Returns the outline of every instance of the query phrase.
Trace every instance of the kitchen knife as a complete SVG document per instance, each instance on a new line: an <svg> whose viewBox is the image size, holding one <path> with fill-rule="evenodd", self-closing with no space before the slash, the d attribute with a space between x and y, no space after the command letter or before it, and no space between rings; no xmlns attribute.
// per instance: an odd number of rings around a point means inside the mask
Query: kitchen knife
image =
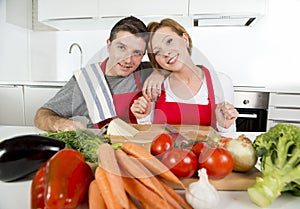
<svg viewBox="0 0 300 209"><path fill-rule="evenodd" d="M102 138L102 136L103 138L106 133L107 135L108 123L106 124L99 129L97 128L89 128L88 130L90 131L98 137Z"/></svg>
<svg viewBox="0 0 300 209"><path fill-rule="evenodd" d="M169 124L165 123L164 125L166 129L170 132L169 135L175 140L175 144L180 144L184 142L188 141L188 139L179 133L179 131L174 127Z"/></svg>

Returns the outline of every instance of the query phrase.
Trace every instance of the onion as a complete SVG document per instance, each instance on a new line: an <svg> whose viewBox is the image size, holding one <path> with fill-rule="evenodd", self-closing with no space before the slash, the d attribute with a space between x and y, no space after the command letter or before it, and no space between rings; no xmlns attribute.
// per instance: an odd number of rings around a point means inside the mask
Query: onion
<svg viewBox="0 0 300 209"><path fill-rule="evenodd" d="M253 145L252 141L243 134L238 137L238 138L230 140L225 144L225 148L229 150L231 153L233 157L234 161L234 166L233 170L236 171L242 172L246 172L252 169L255 165L257 161L257 159L254 146Z"/></svg>

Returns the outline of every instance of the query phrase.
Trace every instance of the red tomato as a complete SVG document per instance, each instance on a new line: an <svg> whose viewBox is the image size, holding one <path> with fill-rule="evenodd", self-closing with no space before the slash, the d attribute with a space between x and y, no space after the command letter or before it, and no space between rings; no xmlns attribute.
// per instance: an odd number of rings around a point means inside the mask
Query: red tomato
<svg viewBox="0 0 300 209"><path fill-rule="evenodd" d="M162 157L161 161L179 178L185 178L193 176L196 171L197 171L198 167L198 163L196 155L191 151L187 149L174 148L174 149L167 151Z"/></svg>
<svg viewBox="0 0 300 209"><path fill-rule="evenodd" d="M173 148L174 142L171 136L167 134L163 133L155 137L151 144L150 149L151 154L155 156L157 156L161 155L167 151Z"/></svg>
<svg viewBox="0 0 300 209"><path fill-rule="evenodd" d="M204 142L200 142L200 141L198 142L192 146L191 150L195 153L198 158L202 150L206 147L206 143Z"/></svg>
<svg viewBox="0 0 300 209"><path fill-rule="evenodd" d="M207 174L210 179L218 180L223 178L233 171L234 163L233 158L230 152L224 148L215 148L205 160L201 159L203 156L200 155L199 160L199 168L204 168L207 170Z"/></svg>

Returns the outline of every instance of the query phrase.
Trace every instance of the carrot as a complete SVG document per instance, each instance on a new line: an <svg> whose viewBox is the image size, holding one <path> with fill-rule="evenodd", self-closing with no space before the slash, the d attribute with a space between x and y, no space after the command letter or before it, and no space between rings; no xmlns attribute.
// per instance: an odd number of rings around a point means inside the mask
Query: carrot
<svg viewBox="0 0 300 209"><path fill-rule="evenodd" d="M138 209L138 207L134 201L133 200L132 198L128 193L127 197L128 195L129 204L129 208L132 209Z"/></svg>
<svg viewBox="0 0 300 209"><path fill-rule="evenodd" d="M97 151L98 156L101 163L101 167L107 172L103 172L106 174L107 180L110 186L113 196L119 203L121 207L126 209L129 208L129 202L124 188L123 183L121 176L119 165L118 165L114 150L112 149L111 145L105 143L101 145L100 145Z"/></svg>
<svg viewBox="0 0 300 209"><path fill-rule="evenodd" d="M179 185L185 190L185 186L167 167L154 156L149 152L148 152L143 148L140 146L130 142L124 142L121 147L126 153L131 155L137 158L149 169L155 173L166 179Z"/></svg>
<svg viewBox="0 0 300 209"><path fill-rule="evenodd" d="M154 192L152 191L147 187L139 181L137 179L128 177L122 177L124 184L125 190L131 195L141 202L142 206L147 205L148 208L157 209L165 209L170 208L170 207L167 202Z"/></svg>
<svg viewBox="0 0 300 209"><path fill-rule="evenodd" d="M165 199L173 209L182 209L181 205L177 202L177 200L165 190L164 186L162 185L158 179L158 177L156 177L157 187L159 188L163 195Z"/></svg>
<svg viewBox="0 0 300 209"><path fill-rule="evenodd" d="M180 205L176 201L170 194L166 192L164 188L156 177L136 158L127 155L124 151L120 150L116 150L116 154L117 158L118 161L125 170L132 175L133 178L136 178L142 183L154 192L156 192L159 196L167 201L173 209L182 209Z"/></svg>
<svg viewBox="0 0 300 209"><path fill-rule="evenodd" d="M89 206L89 209L105 209L107 208L104 200L102 196L97 183L96 180L94 180L90 183L88 193Z"/></svg>
<svg viewBox="0 0 300 209"><path fill-rule="evenodd" d="M155 186L155 182L152 182L156 180L153 176L153 174L137 159L127 155L125 152L119 149L120 150L116 150L116 156L118 161L121 166L135 178L139 178L137 179L142 182L144 185L148 187L155 192L160 196L163 198L163 196L159 189Z"/></svg>
<svg viewBox="0 0 300 209"><path fill-rule="evenodd" d="M120 203L117 198L113 195L111 187L107 178L107 173L102 167L98 166L95 171L95 177L97 184L105 203L107 208L110 209L122 209L122 207L120 204Z"/></svg>
<svg viewBox="0 0 300 209"><path fill-rule="evenodd" d="M183 198L172 188L161 179L158 179L163 187L164 187L165 191L169 193L183 208L188 209L192 209L192 207L188 204L184 198Z"/></svg>

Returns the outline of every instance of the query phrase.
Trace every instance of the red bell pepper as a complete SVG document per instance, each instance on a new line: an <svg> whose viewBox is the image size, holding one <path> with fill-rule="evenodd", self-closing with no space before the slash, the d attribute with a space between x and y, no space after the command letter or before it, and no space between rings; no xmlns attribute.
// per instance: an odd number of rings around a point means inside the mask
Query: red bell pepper
<svg viewBox="0 0 300 209"><path fill-rule="evenodd" d="M31 190L31 209L44 209L45 207L44 199L45 185L45 176L46 166L46 162L45 162L36 173L32 181Z"/></svg>
<svg viewBox="0 0 300 209"><path fill-rule="evenodd" d="M84 156L79 152L75 150L69 149L65 149L58 152L48 160L45 169L45 173L44 177L38 178L33 180L32 187L32 200L34 203L38 203L41 205L38 207L33 207L36 205L32 203L32 208L33 209L39 208L56 209L74 209L78 207L82 202L86 196L90 182L94 179L93 174L91 169L85 161ZM44 205L40 202L38 197L33 195L39 195L34 190L33 186L38 184L40 178L44 178Z"/></svg>

